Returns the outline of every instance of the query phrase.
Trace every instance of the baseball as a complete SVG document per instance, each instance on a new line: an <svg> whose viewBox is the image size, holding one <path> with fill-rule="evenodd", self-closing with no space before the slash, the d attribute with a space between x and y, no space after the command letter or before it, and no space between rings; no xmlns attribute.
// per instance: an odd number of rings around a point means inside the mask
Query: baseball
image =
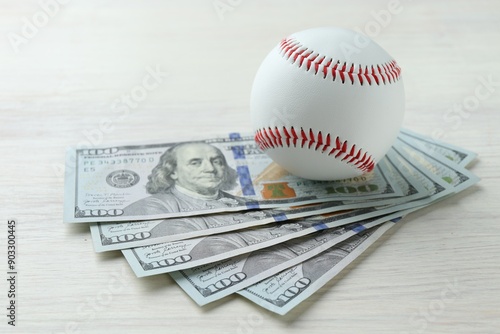
<svg viewBox="0 0 500 334"><path fill-rule="evenodd" d="M294 175L313 180L332 180L350 178L372 171L377 163L388 151L398 135L404 114L404 88L400 69L396 62L383 48L367 37L356 32L339 28L326 27L310 29L296 33L284 39L268 54L258 70L253 84L251 96L251 114L256 144L279 165Z"/></svg>

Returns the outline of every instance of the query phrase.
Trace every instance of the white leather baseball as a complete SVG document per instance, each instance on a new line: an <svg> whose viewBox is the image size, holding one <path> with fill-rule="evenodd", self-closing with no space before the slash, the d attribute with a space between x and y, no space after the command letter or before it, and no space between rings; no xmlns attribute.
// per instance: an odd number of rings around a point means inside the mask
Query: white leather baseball
<svg viewBox="0 0 500 334"><path fill-rule="evenodd" d="M278 44L263 61L254 80L251 97L251 112L256 142L274 161L292 174L313 180L332 180L354 177L373 170L374 166L388 151L399 133L404 114L404 89L399 67L386 51L373 41L353 31L339 28L327 27L306 30L291 35Z"/></svg>

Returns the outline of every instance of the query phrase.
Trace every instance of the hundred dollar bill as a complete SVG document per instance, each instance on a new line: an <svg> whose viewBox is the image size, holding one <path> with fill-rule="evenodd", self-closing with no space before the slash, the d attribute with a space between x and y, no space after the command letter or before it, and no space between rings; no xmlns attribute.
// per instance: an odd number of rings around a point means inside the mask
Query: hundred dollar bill
<svg viewBox="0 0 500 334"><path fill-rule="evenodd" d="M186 217L157 220L130 222L102 223L90 223L90 228L94 245L96 252L124 249L205 236L249 228L276 222L280 222L303 217L323 214L358 208L356 204L339 201L333 201L324 203L285 208L243 211Z"/></svg>
<svg viewBox="0 0 500 334"><path fill-rule="evenodd" d="M282 271L242 290L237 293L257 304L273 312L284 315L303 301L317 291L357 258L386 232L395 225L393 220L384 224L374 227L355 235L320 254L295 266Z"/></svg>
<svg viewBox="0 0 500 334"><path fill-rule="evenodd" d="M362 231L398 217L400 213L396 212L385 216L385 219L373 218L369 223L360 222L332 229L326 229L304 237L290 240L274 246L218 262L169 273L177 283L198 305L204 305L219 299L260 281L285 269L298 264L308 259Z"/></svg>
<svg viewBox="0 0 500 334"><path fill-rule="evenodd" d="M397 197L403 194L380 163L372 172L353 178L329 182L306 180L289 174L277 165L256 146L252 136L243 136L233 133L227 137L187 142L116 146L100 148L68 150L66 160L64 221L69 223L94 222L133 221L182 217L231 211L284 207L329 201L350 200L364 201L368 199Z"/></svg>
<svg viewBox="0 0 500 334"><path fill-rule="evenodd" d="M400 136L392 148L404 155L408 156L414 163L422 168L426 169L431 173L447 183L453 187L454 192L458 192L463 190L478 182L479 178L464 167L460 166L436 153L430 152Z"/></svg>
<svg viewBox="0 0 500 334"><path fill-rule="evenodd" d="M400 204L402 209L418 206L427 205L447 196L454 193L454 187L447 182L424 167L412 160L408 154L392 147L386 156L389 160L397 164L404 170L404 174L409 177L410 176L418 180L421 186L428 192L428 196L405 204Z"/></svg>
<svg viewBox="0 0 500 334"><path fill-rule="evenodd" d="M273 224L263 227L248 229L237 232L220 234L213 236L164 243L130 249L124 249L122 252L135 274L139 277L161 274L190 268L222 260L268 247L296 238L315 233L320 230L328 229L363 220L366 224L368 218L377 217L397 210L388 207L380 210L369 208L323 216L317 216ZM383 215L380 221L385 223L386 219Z"/></svg>
<svg viewBox="0 0 500 334"><path fill-rule="evenodd" d="M428 152L434 152L446 158L463 167L466 167L469 163L475 159L477 155L476 153L454 145L435 139L418 134L404 128L400 133L400 137L423 149Z"/></svg>
<svg viewBox="0 0 500 334"><path fill-rule="evenodd" d="M160 220L132 222L106 223L94 223L90 225L94 247L97 252L137 247L221 233L276 222L280 222L291 219L346 210L375 206L380 207L408 203L412 201L429 195L426 189L414 178L410 175L404 175L397 163L388 157L381 162L391 174L398 187L403 191L404 196L394 198L373 200L362 202L342 201L311 205L296 208L280 209L254 210L231 213L226 213Z"/></svg>

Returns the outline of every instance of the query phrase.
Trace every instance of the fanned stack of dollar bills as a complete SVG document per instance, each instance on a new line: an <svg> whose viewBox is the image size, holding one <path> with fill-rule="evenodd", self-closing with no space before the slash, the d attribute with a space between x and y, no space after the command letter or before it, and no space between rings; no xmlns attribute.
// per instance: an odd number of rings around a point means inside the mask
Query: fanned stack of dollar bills
<svg viewBox="0 0 500 334"><path fill-rule="evenodd" d="M236 293L273 312L285 314L323 286L406 215L468 188L480 180L465 168L476 156L470 151L408 131L403 129L391 150L372 172L354 178L335 181L311 181L291 175L277 165L256 146L252 136L233 133L227 136L199 141L113 146L88 149L68 149L66 165L64 221L68 223L89 223L95 250L101 252L120 250L138 277L168 273L197 304L203 305Z"/></svg>

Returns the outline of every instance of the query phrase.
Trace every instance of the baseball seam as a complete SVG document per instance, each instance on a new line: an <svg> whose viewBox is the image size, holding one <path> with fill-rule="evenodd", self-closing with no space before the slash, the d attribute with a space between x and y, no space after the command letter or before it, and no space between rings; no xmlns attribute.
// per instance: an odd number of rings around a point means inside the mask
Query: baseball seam
<svg viewBox="0 0 500 334"><path fill-rule="evenodd" d="M357 81L360 85L364 85L365 81L368 85L376 84L377 85L394 83L399 80L401 72L400 68L394 60L381 64L365 65L343 62L339 60L335 61L333 58L322 55L304 46L294 38L287 38L282 40L279 46L279 51L280 55L293 64L297 63L299 68L305 66L307 72L312 72L311 69L314 71L314 75L323 74L323 79L327 78L328 74L332 75L334 81L340 79L343 84L349 81L353 84Z"/></svg>
<svg viewBox="0 0 500 334"><path fill-rule="evenodd" d="M279 147L297 147L297 145L302 148L306 147L309 149L313 148L315 151L319 151L335 158L339 158L347 164L354 166L364 172L369 172L373 170L375 163L371 155L360 148L357 148L355 144L350 145L347 140L343 141L337 136L327 133L326 136L320 131L316 133L310 128L307 132L301 127L299 133L295 130L293 126L289 127L283 126L282 131L277 127L269 127L256 130L255 137L255 141L262 151Z"/></svg>

